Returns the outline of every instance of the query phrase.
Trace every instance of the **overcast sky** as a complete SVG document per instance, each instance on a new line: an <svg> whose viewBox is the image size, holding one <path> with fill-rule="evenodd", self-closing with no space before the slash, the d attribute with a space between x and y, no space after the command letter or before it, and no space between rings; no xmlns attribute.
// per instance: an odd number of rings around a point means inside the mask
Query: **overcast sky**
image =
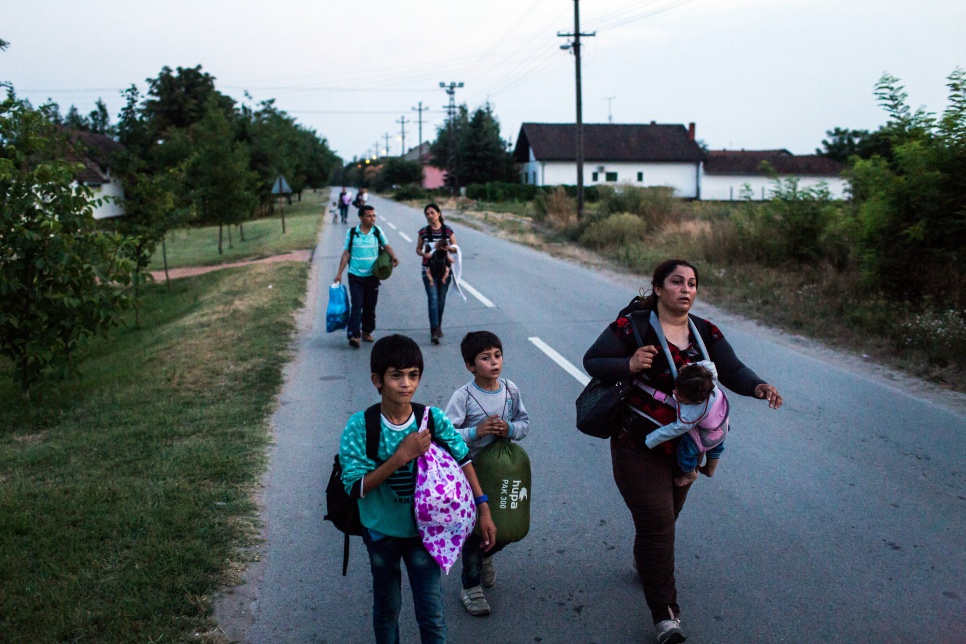
<svg viewBox="0 0 966 644"><path fill-rule="evenodd" d="M521 122L573 122L575 117L574 57L559 48L574 25L573 0L408 1L198 0L124 1L4 0L0 9L0 37L11 44L0 56L0 77L36 105L53 98L65 112L73 103L86 115L102 97L115 120L122 104L121 89L157 76L162 67L201 67L215 77L218 90L249 104L275 97L278 106L321 134L344 159L370 155L389 138L390 154L399 154L400 118L405 117L406 147L417 144L417 103L430 107L423 115L423 139L430 140L445 117L446 96L439 82L463 81L455 97L472 109L490 100L506 138L515 141ZM607 122L609 105L614 123L696 123L697 135L712 149L786 148L798 154L812 153L830 128L876 129L886 118L873 97L873 87L884 71L902 79L912 104L940 113L947 105L946 77L958 66L966 67L966 1L944 0L582 0L581 32L597 32L583 48L584 122Z"/></svg>

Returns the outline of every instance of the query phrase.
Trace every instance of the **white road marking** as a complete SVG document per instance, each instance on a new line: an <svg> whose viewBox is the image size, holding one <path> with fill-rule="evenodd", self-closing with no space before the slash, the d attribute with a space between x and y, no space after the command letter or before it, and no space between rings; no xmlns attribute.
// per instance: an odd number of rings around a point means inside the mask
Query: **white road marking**
<svg viewBox="0 0 966 644"><path fill-rule="evenodd" d="M527 339L554 361L583 385L587 385L590 381L590 377L570 362L555 350L538 337L530 337Z"/></svg>
<svg viewBox="0 0 966 644"><path fill-rule="evenodd" d="M398 231L400 236L408 243L412 243L413 240L408 236L404 233L400 231Z"/></svg>
<svg viewBox="0 0 966 644"><path fill-rule="evenodd" d="M459 284L461 288L465 288L468 292L476 298L485 306L489 308L495 308L495 304L484 296L484 295L463 280L460 280Z"/></svg>
<svg viewBox="0 0 966 644"><path fill-rule="evenodd" d="M387 225L394 230L397 230L397 226L392 223L392 222L384 220L384 221L386 224Z"/></svg>

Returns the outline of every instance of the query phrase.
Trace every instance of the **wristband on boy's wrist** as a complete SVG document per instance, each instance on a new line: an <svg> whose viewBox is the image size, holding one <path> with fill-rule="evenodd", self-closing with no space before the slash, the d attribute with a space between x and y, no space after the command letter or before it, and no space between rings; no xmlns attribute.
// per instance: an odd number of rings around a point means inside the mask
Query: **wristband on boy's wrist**
<svg viewBox="0 0 966 644"><path fill-rule="evenodd" d="M478 506L484 503L488 502L488 497L485 493L483 495L475 497L474 502L475 500L475 505Z"/></svg>

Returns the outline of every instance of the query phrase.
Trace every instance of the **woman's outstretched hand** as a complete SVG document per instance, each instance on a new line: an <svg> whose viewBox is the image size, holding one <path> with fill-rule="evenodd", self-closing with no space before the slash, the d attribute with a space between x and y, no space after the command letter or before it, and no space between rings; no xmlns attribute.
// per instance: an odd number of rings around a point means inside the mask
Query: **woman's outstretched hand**
<svg viewBox="0 0 966 644"><path fill-rule="evenodd" d="M638 373L651 367L653 358L657 353L657 349L652 345L647 345L637 349L630 359L629 366L632 373Z"/></svg>
<svg viewBox="0 0 966 644"><path fill-rule="evenodd" d="M777 409L781 407L783 403L783 400L777 389L773 386L768 384L760 384L756 386L754 393L757 398L763 399L767 400L770 408Z"/></svg>

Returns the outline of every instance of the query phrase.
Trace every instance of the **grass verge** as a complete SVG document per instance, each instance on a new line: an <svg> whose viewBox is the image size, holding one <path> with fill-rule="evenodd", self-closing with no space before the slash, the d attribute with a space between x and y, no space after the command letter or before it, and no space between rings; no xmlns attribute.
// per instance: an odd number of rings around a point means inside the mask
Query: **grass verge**
<svg viewBox="0 0 966 644"><path fill-rule="evenodd" d="M232 248L228 243L228 227L224 229L223 252L220 256L217 251L218 239L218 226L176 229L170 232L166 240L168 269L192 266L207 266L258 258L311 248L315 245L320 220L328 210L322 194L307 192L301 202L285 208L286 233L282 234L281 219L277 214L271 217L244 222L244 242L237 227L232 227ZM163 270L162 250L160 244L150 262L149 271Z"/></svg>
<svg viewBox="0 0 966 644"><path fill-rule="evenodd" d="M18 642L85 641L110 642L192 640L209 627L212 593L230 577L239 548L255 538L256 513L251 494L263 469L268 434L267 421L280 385L295 325L294 314L304 296L308 265L287 262L228 269L172 282L170 295L158 284L144 289L142 329L123 328L96 342L79 379L41 381L26 404L11 379L9 363L0 363L0 640Z"/></svg>

